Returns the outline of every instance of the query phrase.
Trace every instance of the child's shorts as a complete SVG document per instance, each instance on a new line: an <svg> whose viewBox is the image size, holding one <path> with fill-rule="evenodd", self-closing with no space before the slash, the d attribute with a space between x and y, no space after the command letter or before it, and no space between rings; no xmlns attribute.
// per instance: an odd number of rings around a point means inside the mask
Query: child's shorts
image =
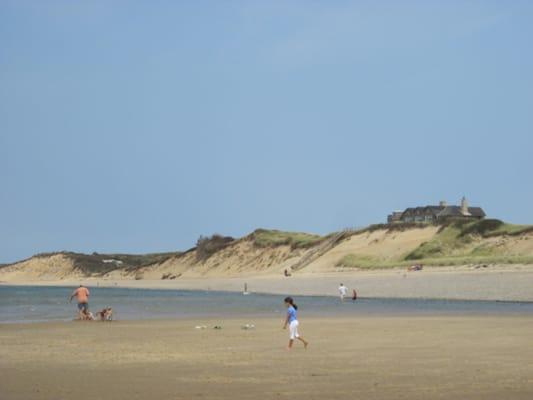
<svg viewBox="0 0 533 400"><path fill-rule="evenodd" d="M289 325L290 339L293 340L299 337L298 329L299 323L297 320L293 320Z"/></svg>

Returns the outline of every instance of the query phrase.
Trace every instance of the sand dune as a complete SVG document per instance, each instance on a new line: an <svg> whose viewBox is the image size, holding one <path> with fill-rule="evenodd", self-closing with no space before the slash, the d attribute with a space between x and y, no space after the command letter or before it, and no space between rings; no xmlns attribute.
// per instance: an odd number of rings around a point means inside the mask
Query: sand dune
<svg viewBox="0 0 533 400"><path fill-rule="evenodd" d="M70 279L75 279L85 276L82 272L78 271L70 258L62 254L56 254L51 256L41 257L33 257L27 260L11 265L4 267L0 270L0 280L7 281L34 280L39 281Z"/></svg>
<svg viewBox="0 0 533 400"><path fill-rule="evenodd" d="M533 232L516 235L501 234L493 236L469 235L468 240L456 239L450 243L449 233L440 233L441 227L427 226L401 229L380 228L335 234L322 238L313 235L285 233L277 231L260 231L268 238L278 240L266 245L258 242L257 234L252 234L240 239L228 242L206 257L199 257L198 250L193 249L184 253L169 253L142 256L120 255L108 255L118 259L111 262L102 255L80 255L72 253L59 253L37 256L24 261L0 268L0 282L15 282L73 281L86 278L115 281L210 278L253 277L281 275L285 269L295 274L344 272L361 273L357 265L343 266L340 262L347 256L370 260L376 267L382 263L389 267L400 266L405 270L407 255L415 251L442 251L447 260L455 262L462 255L475 256L483 254L482 263L494 256L497 264L526 264L533 260ZM501 257L519 257L510 261ZM289 242L295 237L301 242Z"/></svg>
<svg viewBox="0 0 533 400"><path fill-rule="evenodd" d="M415 229L399 232L390 232L383 229L351 236L318 259L306 266L305 271L310 272L326 272L334 270L337 262L345 256L350 254L362 256L369 256L376 257L383 260L389 260L410 252L423 243L431 239L437 231L438 227L428 227L421 229Z"/></svg>

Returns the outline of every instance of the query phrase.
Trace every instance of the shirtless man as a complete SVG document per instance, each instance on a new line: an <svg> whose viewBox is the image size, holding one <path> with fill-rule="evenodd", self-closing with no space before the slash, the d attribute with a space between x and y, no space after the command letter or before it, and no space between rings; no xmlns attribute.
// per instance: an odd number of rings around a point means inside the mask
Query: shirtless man
<svg viewBox="0 0 533 400"><path fill-rule="evenodd" d="M77 299L78 305L79 319L84 319L85 313L89 311L88 298L89 300L90 293L88 289L81 284L72 294L69 300L70 303L75 296Z"/></svg>

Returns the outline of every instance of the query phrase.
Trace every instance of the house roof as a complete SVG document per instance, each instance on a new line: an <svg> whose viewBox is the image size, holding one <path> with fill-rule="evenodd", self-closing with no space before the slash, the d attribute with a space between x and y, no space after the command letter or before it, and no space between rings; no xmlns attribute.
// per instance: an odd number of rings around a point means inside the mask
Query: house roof
<svg viewBox="0 0 533 400"><path fill-rule="evenodd" d="M461 206L446 206L438 215L438 217L455 217L455 216L459 217L464 216L461 210ZM469 207L468 210L469 216L478 217L484 217L485 213L482 208L478 207Z"/></svg>
<svg viewBox="0 0 533 400"><path fill-rule="evenodd" d="M425 206L421 207L412 207L408 208L404 211L402 215L424 215L431 214L436 216L444 207L438 206Z"/></svg>
<svg viewBox="0 0 533 400"><path fill-rule="evenodd" d="M444 206L436 206L428 205L430 206L416 207L409 207L402 213L402 217L407 216L422 215L426 215L430 214L437 217L460 217L464 216L461 211L461 207L456 205ZM470 215L469 216L481 218L485 217L485 213L482 208L478 207L469 207L468 211Z"/></svg>
<svg viewBox="0 0 533 400"><path fill-rule="evenodd" d="M471 215L475 217L484 217L487 215L481 207L469 207L468 209Z"/></svg>

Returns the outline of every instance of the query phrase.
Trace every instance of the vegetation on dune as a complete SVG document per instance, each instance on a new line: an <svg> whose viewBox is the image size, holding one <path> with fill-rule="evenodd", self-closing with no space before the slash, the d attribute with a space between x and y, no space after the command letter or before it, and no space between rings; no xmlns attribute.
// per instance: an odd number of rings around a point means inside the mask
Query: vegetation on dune
<svg viewBox="0 0 533 400"><path fill-rule="evenodd" d="M375 257L364 255L348 254L338 261L337 266L342 267L363 269L386 268L398 266L398 262L394 263L389 260L381 260Z"/></svg>
<svg viewBox="0 0 533 400"><path fill-rule="evenodd" d="M450 254L470 243L472 240L471 236L461 235L461 230L455 225L442 227L432 240L421 244L419 247L405 256L405 260L418 260L426 258L436 258Z"/></svg>
<svg viewBox="0 0 533 400"><path fill-rule="evenodd" d="M36 258L48 257L61 254L71 259L75 268L87 275L103 275L114 270L120 269L128 271L134 271L140 268L165 261L172 257L179 256L181 252L152 253L139 255L131 254L103 254L97 253L87 254L71 252L58 252L54 253L41 253L34 256Z"/></svg>
<svg viewBox="0 0 533 400"><path fill-rule="evenodd" d="M210 237L204 236L200 236L197 242L196 253L197 261L203 261L207 259L217 252L225 248L231 243L235 241L235 239L231 237L227 236L223 236L218 234L214 234Z"/></svg>
<svg viewBox="0 0 533 400"><path fill-rule="evenodd" d="M417 260L417 263L433 266L452 266L471 265L494 264L533 264L533 256L513 255L506 256L502 255L500 256L458 256L431 258ZM382 269L400 267L407 267L413 264L413 261L403 260L383 260L373 257L349 254L341 259L337 264L338 267L365 269Z"/></svg>
<svg viewBox="0 0 533 400"><path fill-rule="evenodd" d="M507 235L510 236L516 236L524 234L533 232L533 225L518 225L505 223L501 225L501 226L494 230L484 234L485 237L490 237Z"/></svg>
<svg viewBox="0 0 533 400"><path fill-rule="evenodd" d="M449 226L459 231L459 237L465 237L469 235L475 235L486 236L495 231L502 228L505 224L503 221L495 219L484 219L473 223L465 221L458 221L452 222Z"/></svg>
<svg viewBox="0 0 533 400"><path fill-rule="evenodd" d="M360 229L353 232L357 233L372 232L379 230L386 230L389 232L401 232L413 229L421 229L426 228L429 226L427 223L413 222L405 222L407 223L389 224L372 224L365 228Z"/></svg>
<svg viewBox="0 0 533 400"><path fill-rule="evenodd" d="M533 264L533 256L517 254L506 254L505 250L491 243L484 242L476 239L491 238L501 236L513 236L533 232L533 225L516 225L505 223L499 220L491 219L476 221L468 221L460 220L450 221L440 227L439 231L430 241L422 243L419 247L398 259L384 260L370 256L350 254L338 261L337 266L366 269L373 268L380 268L401 267L409 265L415 262L435 266L449 266L475 264Z"/></svg>
<svg viewBox="0 0 533 400"><path fill-rule="evenodd" d="M455 221L442 226L437 235L430 241L424 243L412 252L405 256L405 260L417 260L432 259L446 257L493 257L502 256L501 250L485 243L482 243L475 247L469 246L475 241L476 237L485 238L509 235L519 235L533 230L533 226L523 226L508 224L496 219L486 219L478 221Z"/></svg>
<svg viewBox="0 0 533 400"><path fill-rule="evenodd" d="M533 255L518 253L512 253L506 245L507 241L493 238L520 235L533 232L533 225L515 225L492 219L486 219L477 221L452 220L440 225L436 234L429 240L408 253L392 259L386 259L362 254L348 254L336 263L340 267L369 269L376 268L404 267L416 263L437 266L447 266L477 264L533 264ZM33 257L48 257L60 254L70 259L75 268L87 276L99 276L115 270L135 272L141 268L160 263L195 250L197 262L203 261L238 241L232 237L215 234L209 237L201 236L197 242L197 246L185 252L156 253L140 255L118 254L85 254L70 252L42 253ZM287 232L276 230L258 229L242 240L250 241L258 248L266 249L281 246L289 246L293 249L309 249L315 247L316 251L309 251L302 259L298 268L302 267L331 249L340 242L354 235L383 230L389 233L429 227L427 224L415 223L389 225L377 224L361 229L347 230L324 236L299 232ZM0 269L14 264L0 264Z"/></svg>
<svg viewBox="0 0 533 400"><path fill-rule="evenodd" d="M251 236L255 246L264 248L269 247L274 247L284 245L289 245L292 249L301 248L308 248L316 245L323 241L326 237L312 234L297 232L287 232L275 230L257 229Z"/></svg>
<svg viewBox="0 0 533 400"><path fill-rule="evenodd" d="M441 226L441 231L449 227L459 230L459 235L463 237L470 235L478 235L484 238L502 236L514 236L524 234L529 232L533 232L533 225L519 225L507 223L497 219L484 219L479 221L457 220L453 220Z"/></svg>

